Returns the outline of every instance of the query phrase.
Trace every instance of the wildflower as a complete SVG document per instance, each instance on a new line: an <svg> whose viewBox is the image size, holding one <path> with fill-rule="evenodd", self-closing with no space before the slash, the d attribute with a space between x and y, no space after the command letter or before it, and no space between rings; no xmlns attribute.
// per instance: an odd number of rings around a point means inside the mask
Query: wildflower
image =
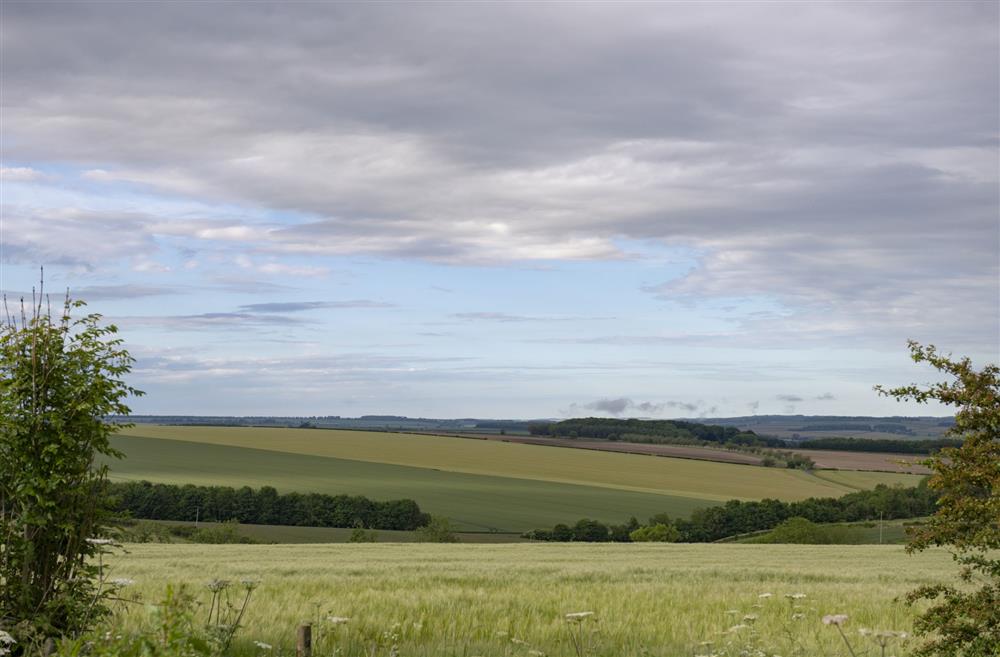
<svg viewBox="0 0 1000 657"><path fill-rule="evenodd" d="M743 621L749 623L753 623L759 617L755 614L748 614L743 616Z"/></svg>
<svg viewBox="0 0 1000 657"><path fill-rule="evenodd" d="M502 638L506 638L509 634L508 632L503 630L500 630L496 632L496 636Z"/></svg>
<svg viewBox="0 0 1000 657"><path fill-rule="evenodd" d="M260 584L260 580L256 579L249 578L241 579L241 585L245 587L246 589L251 590L255 589Z"/></svg>
<svg viewBox="0 0 1000 657"><path fill-rule="evenodd" d="M784 597L793 600L798 600L806 598L806 594L802 593L795 593L791 594L784 594Z"/></svg>
<svg viewBox="0 0 1000 657"><path fill-rule="evenodd" d="M214 593L221 591L229 586L229 581L225 580L213 579L207 583L207 587Z"/></svg>
<svg viewBox="0 0 1000 657"><path fill-rule="evenodd" d="M830 615L823 616L822 621L824 625L832 625L841 626L848 620L848 616L844 614L836 614Z"/></svg>
<svg viewBox="0 0 1000 657"><path fill-rule="evenodd" d="M254 645L258 647L259 649L264 650L272 650L272 645L266 643L261 641L254 641Z"/></svg>
<svg viewBox="0 0 1000 657"><path fill-rule="evenodd" d="M595 612L589 611L584 611L582 612L577 612L567 613L565 616L566 620L573 622L581 622L587 618L593 616Z"/></svg>
<svg viewBox="0 0 1000 657"><path fill-rule="evenodd" d="M135 583L133 579L127 578L117 578L109 580L109 584L116 587L121 588L131 585Z"/></svg>
<svg viewBox="0 0 1000 657"><path fill-rule="evenodd" d="M738 632L749 627L748 625L742 624L738 624L729 628L725 633L733 634Z"/></svg>
<svg viewBox="0 0 1000 657"><path fill-rule="evenodd" d="M806 614L800 613L793 613L790 617L794 620L799 620L804 618Z"/></svg>
<svg viewBox="0 0 1000 657"><path fill-rule="evenodd" d="M739 610L731 609L729 610L728 610L724 613L731 615L737 615L740 613Z"/></svg>
<svg viewBox="0 0 1000 657"><path fill-rule="evenodd" d="M112 539L96 538L87 538L86 542L93 545L109 545L113 543Z"/></svg>
<svg viewBox="0 0 1000 657"><path fill-rule="evenodd" d="M773 594L768 592L764 592L766 593L759 594L758 597L760 599L766 599L772 597Z"/></svg>
<svg viewBox="0 0 1000 657"><path fill-rule="evenodd" d="M872 634L872 631L867 628L860 628L857 633L861 635L862 636L866 636L866 637Z"/></svg>
<svg viewBox="0 0 1000 657"><path fill-rule="evenodd" d="M330 616L326 618L327 622L335 625L344 624L350 621L349 617Z"/></svg>
<svg viewBox="0 0 1000 657"><path fill-rule="evenodd" d="M532 650L528 650L527 654L530 656L535 657L545 657L545 653L541 651L533 649Z"/></svg>

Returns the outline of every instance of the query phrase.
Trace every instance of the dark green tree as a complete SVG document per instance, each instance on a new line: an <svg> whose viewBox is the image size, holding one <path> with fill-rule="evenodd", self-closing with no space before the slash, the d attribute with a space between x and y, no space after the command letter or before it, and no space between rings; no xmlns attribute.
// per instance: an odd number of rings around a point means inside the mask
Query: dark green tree
<svg viewBox="0 0 1000 657"><path fill-rule="evenodd" d="M123 381L133 362L113 327L104 325L97 313L75 318L71 314L85 305L67 298L61 312L55 315L41 300L0 322L0 546L0 626L15 634L21 646L37 645L47 639L80 632L103 612L101 583L93 557L103 548L102 525L107 467L96 463L96 456L120 456L110 444L110 436L121 426L104 418L128 414L127 398L141 394Z"/></svg>
<svg viewBox="0 0 1000 657"><path fill-rule="evenodd" d="M917 619L915 629L930 639L915 653L922 656L985 657L1000 654L1000 527L1000 366L989 364L977 370L968 358L956 359L939 353L933 345L924 346L912 341L909 345L913 361L928 364L949 377L948 381L925 386L913 385L890 389L876 388L882 395L923 403L934 401L956 408L955 425L948 433L963 440L961 447L947 447L923 462L934 471L927 485L940 494L937 511L912 538L907 550L923 550L933 545L950 548L961 567L960 578L966 584L961 588L945 585L924 586L911 593L910 601L931 600L935 603Z"/></svg>

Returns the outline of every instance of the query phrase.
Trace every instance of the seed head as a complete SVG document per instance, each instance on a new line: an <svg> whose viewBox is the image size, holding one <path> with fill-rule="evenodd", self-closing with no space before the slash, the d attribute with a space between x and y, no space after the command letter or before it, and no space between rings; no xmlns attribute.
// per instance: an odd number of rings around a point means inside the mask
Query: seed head
<svg viewBox="0 0 1000 657"><path fill-rule="evenodd" d="M832 625L841 626L848 620L848 616L844 614L836 614L832 615L827 615L822 617L823 624L828 625Z"/></svg>
<svg viewBox="0 0 1000 657"><path fill-rule="evenodd" d="M587 618L593 616L595 612L589 611L584 611L580 612L572 612L565 615L566 620L573 622L581 622Z"/></svg>

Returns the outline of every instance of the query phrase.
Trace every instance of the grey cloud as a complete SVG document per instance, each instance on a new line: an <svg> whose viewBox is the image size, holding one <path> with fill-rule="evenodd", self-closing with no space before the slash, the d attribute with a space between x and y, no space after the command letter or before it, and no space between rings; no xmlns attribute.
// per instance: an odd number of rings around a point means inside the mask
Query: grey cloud
<svg viewBox="0 0 1000 657"><path fill-rule="evenodd" d="M836 400L836 396L831 393L827 392L817 396L814 399L817 401L831 401Z"/></svg>
<svg viewBox="0 0 1000 657"><path fill-rule="evenodd" d="M796 403L804 401L804 398L798 395L788 394L780 394L776 396L776 400L792 403Z"/></svg>
<svg viewBox="0 0 1000 657"><path fill-rule="evenodd" d="M695 404L682 402L670 401L661 403L647 402L638 402L626 397L606 398L583 404L574 404L572 408L601 412L616 416L620 416L629 411L635 411L649 415L656 415L662 413L666 408L678 409L693 413L699 409L701 402Z"/></svg>
<svg viewBox="0 0 1000 657"><path fill-rule="evenodd" d="M372 308L392 308L393 304L362 299L356 300L328 302L279 302L252 304L240 306L240 310L249 313L277 313L296 312L323 309L349 309Z"/></svg>
<svg viewBox="0 0 1000 657"><path fill-rule="evenodd" d="M634 406L632 400L625 398L619 398L615 399L605 399L599 400L582 405L582 408L610 414L615 416L622 415L628 409Z"/></svg>
<svg viewBox="0 0 1000 657"><path fill-rule="evenodd" d="M253 279L245 279L231 276L215 277L212 282L219 290L240 294L272 294L285 293L295 291L295 287L270 282Z"/></svg>
<svg viewBox="0 0 1000 657"><path fill-rule="evenodd" d="M670 401L665 403L665 406L672 408L683 410L690 413L697 412L701 403L689 403Z"/></svg>
<svg viewBox="0 0 1000 657"><path fill-rule="evenodd" d="M788 341L827 339L896 341L909 336L949 345L994 348L1000 313L995 232L999 180L995 136L1000 74L996 3L849 4L775 5L586 5L442 5L418 7L313 3L243 5L221 15L195 3L15 3L5 8L4 79L9 105L5 109L6 156L41 170L47 161L104 169L99 179L128 181L175 195L258 206L303 217L241 232L241 222L218 219L224 233L190 224L187 235L211 244L241 234L247 246L270 254L372 254L464 264L626 257L616 239L649 240L698 250L702 259L690 275L648 289L664 299L768 295L796 311L779 327L749 319L744 328ZM132 231L78 222L55 226L55 242L17 230L11 254L71 263L92 244L96 258L125 258L157 249L153 231L141 223ZM120 234L122 243L93 237Z"/></svg>
<svg viewBox="0 0 1000 657"><path fill-rule="evenodd" d="M70 289L71 296L87 301L132 299L179 294L184 291L177 288L161 286L152 286L128 284L120 285L94 286L79 287Z"/></svg>
<svg viewBox="0 0 1000 657"><path fill-rule="evenodd" d="M609 317L554 316L537 316L519 315L497 312L467 312L451 314L451 317L462 320L469 321L488 321L506 323L533 322L552 322L575 321L602 320L613 319Z"/></svg>
<svg viewBox="0 0 1000 657"><path fill-rule="evenodd" d="M652 335L623 335L540 338L527 340L527 342L547 344L581 344L619 346L649 346L687 344L715 344L733 339L740 336L732 333L727 334L708 333L704 334L685 334L660 336Z"/></svg>
<svg viewBox="0 0 1000 657"><path fill-rule="evenodd" d="M159 316L128 316L108 318L116 323L126 327L132 326L168 329L176 331L192 331L215 330L222 328L251 328L249 329L301 326L310 323L304 320L283 315L257 314L242 312L211 312L198 314Z"/></svg>

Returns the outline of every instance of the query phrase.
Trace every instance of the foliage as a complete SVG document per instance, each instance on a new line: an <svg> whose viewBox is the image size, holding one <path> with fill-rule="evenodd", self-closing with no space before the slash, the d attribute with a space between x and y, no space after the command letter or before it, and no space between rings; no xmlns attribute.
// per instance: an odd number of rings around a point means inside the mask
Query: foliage
<svg viewBox="0 0 1000 657"><path fill-rule="evenodd" d="M632 542L676 542L680 537L680 533L674 525L658 523L652 525L648 525L635 530L630 533L630 538Z"/></svg>
<svg viewBox="0 0 1000 657"><path fill-rule="evenodd" d="M963 440L951 438L916 440L901 440L847 437L813 439L796 444L798 448L838 451L849 451L912 454L932 454L943 448L961 446Z"/></svg>
<svg viewBox="0 0 1000 657"><path fill-rule="evenodd" d="M933 345L924 346L912 341L909 345L913 361L926 363L952 379L925 387L913 385L889 389L877 388L880 393L901 400L911 400L923 403L934 401L957 408L954 427L948 433L963 440L962 446L945 448L924 462L933 472L928 485L940 494L937 512L915 535L908 548L912 551L939 545L950 548L961 567L960 578L970 586L959 588L942 585L921 587L909 595L910 602L929 598L937 602L918 619L916 631L931 637L917 654L977 657L1000 654L1000 560L996 552L1000 547L1000 367L990 363L977 371L969 358L956 359L939 353Z"/></svg>
<svg viewBox="0 0 1000 657"><path fill-rule="evenodd" d="M437 543L456 543L460 541L457 535L456 535L449 519L441 516L431 516L429 522L424 526L417 529L417 533L422 542Z"/></svg>
<svg viewBox="0 0 1000 657"><path fill-rule="evenodd" d="M762 543L807 544L842 544L850 542L849 533L845 527L820 525L802 517L793 517L784 521L765 535L755 538L749 542Z"/></svg>
<svg viewBox="0 0 1000 657"><path fill-rule="evenodd" d="M102 585L94 558L103 549L101 541L92 540L103 532L103 505L107 467L95 467L95 455L117 456L108 439L121 425L104 421L105 416L128 414L127 397L142 394L123 381L133 362L113 327L101 325L101 315L89 314L77 319L70 314L85 305L67 298L59 316L38 302L28 311L22 306L19 318L9 316L0 326L0 545L0 625L11 627L24 646L83 630L104 612Z"/></svg>
<svg viewBox="0 0 1000 657"><path fill-rule="evenodd" d="M651 518L647 526L661 524L675 528L680 542L710 542L744 534L772 529L791 518L799 517L815 523L854 522L882 517L887 520L922 517L932 514L935 508L936 495L925 484L910 488L879 486L872 490L854 492L838 498L811 498L796 502L785 502L769 499L758 501L730 500L724 504L695 511L689 519L671 519L665 516ZM552 531L536 530L523 534L528 538L547 541L584 540L613 540L609 531L603 538L578 539L577 530L567 533L557 525ZM590 536L600 536L599 532L593 532Z"/></svg>
<svg viewBox="0 0 1000 657"><path fill-rule="evenodd" d="M129 632L120 632L115 628L95 632L88 636L64 640L57 649L54 657L217 657L223 654L226 640L220 634L201 627L195 620L196 600L185 588L168 585L163 599L160 604L152 607L153 627L145 631Z"/></svg>
<svg viewBox="0 0 1000 657"><path fill-rule="evenodd" d="M366 529L359 527L353 529L347 542L354 543L373 543L378 542L378 531Z"/></svg>
<svg viewBox="0 0 1000 657"><path fill-rule="evenodd" d="M239 524L233 520L222 523L213 523L203 526L184 524L165 524L146 520L116 519L111 521L113 525L112 534L122 543L166 543L183 542L207 544L252 544L260 542L239 532Z"/></svg>
<svg viewBox="0 0 1000 657"><path fill-rule="evenodd" d="M389 530L413 530L427 523L430 517L421 511L417 503L409 499L376 501L360 496L289 493L280 495L274 487L266 486L256 490L246 487L235 489L230 487L158 484L143 481L110 484L114 511L143 519L193 521L198 520L236 521L248 524L262 524L350 528L357 526Z"/></svg>
<svg viewBox="0 0 1000 657"><path fill-rule="evenodd" d="M624 440L632 442L643 442L675 444L691 444L712 443L724 445L745 445L783 447L786 443L779 439L759 436L751 431L742 431L734 427L727 427L675 420L653 420L596 418L592 417L566 420L554 423L531 423L528 428L531 435L546 435L573 438L592 438L608 440Z"/></svg>

